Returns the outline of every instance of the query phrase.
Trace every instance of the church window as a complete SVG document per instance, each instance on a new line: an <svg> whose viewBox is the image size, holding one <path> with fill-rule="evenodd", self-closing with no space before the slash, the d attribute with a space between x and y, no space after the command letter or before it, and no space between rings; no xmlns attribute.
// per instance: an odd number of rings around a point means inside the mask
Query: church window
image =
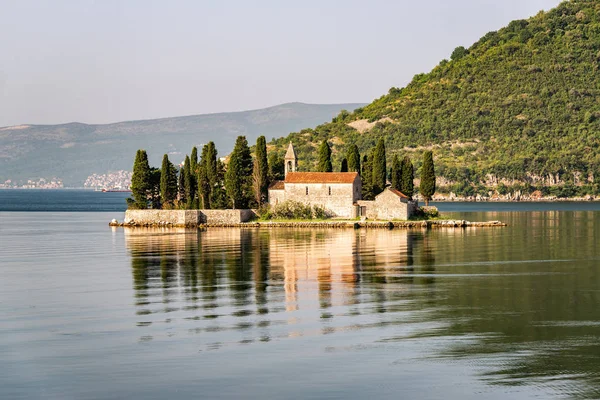
<svg viewBox="0 0 600 400"><path fill-rule="evenodd" d="M331 191L332 193L331 188L330 186L328 190L329 192L330 197L331 195Z"/></svg>
<svg viewBox="0 0 600 400"><path fill-rule="evenodd" d="M310 194L309 193L309 190L307 185L306 190L306 195Z"/></svg>

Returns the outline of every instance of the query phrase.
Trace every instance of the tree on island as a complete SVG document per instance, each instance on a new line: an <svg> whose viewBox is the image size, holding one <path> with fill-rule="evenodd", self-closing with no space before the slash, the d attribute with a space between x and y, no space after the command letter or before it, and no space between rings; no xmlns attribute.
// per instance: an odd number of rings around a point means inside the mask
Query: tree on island
<svg viewBox="0 0 600 400"><path fill-rule="evenodd" d="M266 139L263 135L257 138L255 153L255 158L253 168L253 189L255 201L259 207L267 201L268 197L269 173L269 169L267 157Z"/></svg>
<svg viewBox="0 0 600 400"><path fill-rule="evenodd" d="M197 173L198 165L198 151L196 146L195 145L192 149L190 156L190 171L194 177Z"/></svg>
<svg viewBox="0 0 600 400"><path fill-rule="evenodd" d="M199 207L203 209L209 209L213 208L212 199L217 183L218 174L217 173L217 151L214 142L211 141L203 147L200 161L197 167L197 180Z"/></svg>
<svg viewBox="0 0 600 400"><path fill-rule="evenodd" d="M331 159L331 149L327 141L328 140L324 140L321 145L319 149L318 157L318 161L317 172L332 172L333 170Z"/></svg>
<svg viewBox="0 0 600 400"><path fill-rule="evenodd" d="M211 198L210 200L211 204L211 208L216 209L228 209L232 207L231 200L227 194L225 187L225 168L224 163L217 159L216 166L216 177L214 186L212 188Z"/></svg>
<svg viewBox="0 0 600 400"><path fill-rule="evenodd" d="M186 203L185 186L185 182L184 169L182 166L179 170L178 179L178 203L180 207L184 205Z"/></svg>
<svg viewBox="0 0 600 400"><path fill-rule="evenodd" d="M140 209L148 209L149 193L151 188L150 175L150 168L146 151L141 149L137 151L133 167L133 172L131 182L131 186L132 198L127 199L128 206L131 208Z"/></svg>
<svg viewBox="0 0 600 400"><path fill-rule="evenodd" d="M245 136L238 136L233 150L231 154L225 175L225 187L227 194L231 200L233 209L243 209L248 207L248 203L252 196L252 157Z"/></svg>
<svg viewBox="0 0 600 400"><path fill-rule="evenodd" d="M394 155L392 162L391 172L390 173L391 187L402 192L401 188L402 176L402 165L399 159L398 155Z"/></svg>
<svg viewBox="0 0 600 400"><path fill-rule="evenodd" d="M177 197L177 173L174 165L170 161L167 154L164 154L161 167L160 186L160 195L162 203L162 207L167 209L172 208Z"/></svg>
<svg viewBox="0 0 600 400"><path fill-rule="evenodd" d="M411 200L414 193L414 168L412 163L409 157L405 156L402 162L402 167L401 165L402 170L401 189L400 191L404 194Z"/></svg>
<svg viewBox="0 0 600 400"><path fill-rule="evenodd" d="M373 200L374 198L372 184L372 154L363 156L362 164L362 198L365 200Z"/></svg>
<svg viewBox="0 0 600 400"><path fill-rule="evenodd" d="M196 208L195 199L196 201L196 187L197 187L194 175L191 169L191 162L190 157L186 155L183 170L185 194L185 209L192 209Z"/></svg>
<svg viewBox="0 0 600 400"><path fill-rule="evenodd" d="M373 196L376 196L384 190L386 186L387 169L386 162L386 155L385 144L382 137L378 142L376 146L373 151L372 162L372 188Z"/></svg>
<svg viewBox="0 0 600 400"><path fill-rule="evenodd" d="M279 154L275 152L270 152L268 159L269 177L269 181L282 180L284 179L285 167L285 162L283 158L279 156Z"/></svg>
<svg viewBox="0 0 600 400"><path fill-rule="evenodd" d="M348 162L346 158L343 158L341 163L340 172L348 172Z"/></svg>
<svg viewBox="0 0 600 400"><path fill-rule="evenodd" d="M151 167L150 170L150 188L148 197L152 209L162 209L162 204L160 187L161 177L161 170L157 168Z"/></svg>
<svg viewBox="0 0 600 400"><path fill-rule="evenodd" d="M348 171L361 173L361 168L360 155L358 147L356 144L352 144L349 148L346 155L346 159L348 160Z"/></svg>
<svg viewBox="0 0 600 400"><path fill-rule="evenodd" d="M432 151L425 151L423 158L423 163L421 171L421 180L419 190L424 199L427 207L436 190L436 180L434 164Z"/></svg>

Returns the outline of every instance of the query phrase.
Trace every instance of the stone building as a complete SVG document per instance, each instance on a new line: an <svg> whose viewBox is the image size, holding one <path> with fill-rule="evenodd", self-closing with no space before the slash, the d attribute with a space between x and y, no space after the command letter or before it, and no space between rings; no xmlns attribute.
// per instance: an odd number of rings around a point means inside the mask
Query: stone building
<svg viewBox="0 0 600 400"><path fill-rule="evenodd" d="M416 213L418 207L418 203L409 199L406 195L395 189L387 188L373 199L373 201L360 200L356 203L359 208L358 215L367 219L382 220L406 220Z"/></svg>
<svg viewBox="0 0 600 400"><path fill-rule="evenodd" d="M290 200L299 202L309 205L323 207L332 217L348 218L365 217L371 219L389 220L394 219L408 219L416 211L417 203L410 200L404 195L396 190L387 189L376 197L374 201L361 201L362 182L359 174L355 172L297 172L298 160L292 144L290 143L285 156L285 179L281 181L276 181L271 184L268 191L270 205L275 205Z"/></svg>

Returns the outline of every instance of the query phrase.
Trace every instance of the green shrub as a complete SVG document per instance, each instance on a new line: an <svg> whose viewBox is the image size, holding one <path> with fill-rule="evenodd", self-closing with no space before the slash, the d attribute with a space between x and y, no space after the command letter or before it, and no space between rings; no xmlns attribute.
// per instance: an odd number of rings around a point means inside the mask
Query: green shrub
<svg viewBox="0 0 600 400"><path fill-rule="evenodd" d="M319 206L312 206L299 202L290 200L273 206L265 206L259 209L258 211L260 219L265 220L275 219L290 220L299 219L303 220L318 219L325 219L331 217L324 208Z"/></svg>

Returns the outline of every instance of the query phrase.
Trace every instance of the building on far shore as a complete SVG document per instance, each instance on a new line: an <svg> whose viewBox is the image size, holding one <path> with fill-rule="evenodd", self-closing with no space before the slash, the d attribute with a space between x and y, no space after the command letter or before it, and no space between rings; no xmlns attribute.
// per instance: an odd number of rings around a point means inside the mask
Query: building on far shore
<svg viewBox="0 0 600 400"><path fill-rule="evenodd" d="M281 181L276 181L271 184L268 191L270 205L276 205L289 200L324 208L332 217L347 218L365 217L369 219L389 220L396 219L408 219L416 212L418 204L397 190L387 188L372 201L363 201L361 196L362 184L360 176L357 172L297 172L298 160L292 144L290 142L285 157L285 179Z"/></svg>

